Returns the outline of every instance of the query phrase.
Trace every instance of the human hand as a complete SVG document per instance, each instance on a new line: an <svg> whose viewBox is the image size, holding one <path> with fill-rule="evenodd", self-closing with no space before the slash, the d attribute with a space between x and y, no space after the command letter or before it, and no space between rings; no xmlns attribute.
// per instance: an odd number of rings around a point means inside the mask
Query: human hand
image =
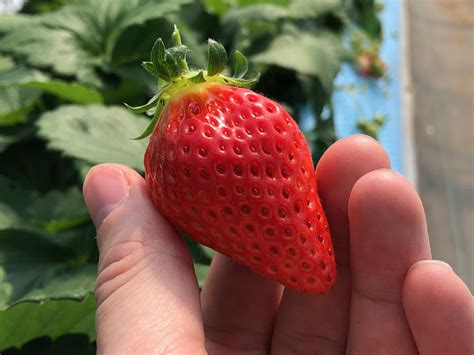
<svg viewBox="0 0 474 355"><path fill-rule="evenodd" d="M145 354L149 353L212 354L415 354L473 354L472 334L473 324L472 297L468 288L447 264L432 260L422 203L415 191L404 178L388 169L390 165L386 154L377 142L365 136L357 135L338 141L325 154L317 168L318 187L331 229L338 267L338 279L334 290L324 296L310 296L297 293L253 272L218 253L214 255L209 275L201 294L196 281L191 257L183 241L151 203L145 182L136 172L124 166L113 164L100 165L91 169L84 184L84 195L92 217L97 227L97 238L100 255L96 292L97 305L96 322L98 354Z"/></svg>

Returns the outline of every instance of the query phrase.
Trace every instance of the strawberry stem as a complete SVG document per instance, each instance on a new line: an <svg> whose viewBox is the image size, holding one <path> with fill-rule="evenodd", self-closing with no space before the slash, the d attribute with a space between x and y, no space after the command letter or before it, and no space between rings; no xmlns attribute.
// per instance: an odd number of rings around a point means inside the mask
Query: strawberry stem
<svg viewBox="0 0 474 355"><path fill-rule="evenodd" d="M181 36L178 28L175 24L174 26L174 30L172 34L172 41L175 46L180 46L182 45ZM183 59L179 59L178 62L180 66L183 71L189 71L189 68L185 56Z"/></svg>

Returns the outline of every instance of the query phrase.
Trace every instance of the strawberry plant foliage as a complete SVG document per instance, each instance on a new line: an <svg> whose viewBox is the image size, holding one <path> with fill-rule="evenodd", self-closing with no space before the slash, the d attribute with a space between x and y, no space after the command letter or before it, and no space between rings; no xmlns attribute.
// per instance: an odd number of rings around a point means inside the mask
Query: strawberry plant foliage
<svg viewBox="0 0 474 355"><path fill-rule="evenodd" d="M10 180L0 175L0 194L3 198L0 202L0 229L8 229L13 228L25 230L33 230L42 231L47 233L58 232L82 224L89 219L87 211L82 203L82 194L78 188L72 186L69 190L63 191L51 190L47 193L42 195L35 191L22 188ZM18 196L22 197L20 200Z"/></svg>
<svg viewBox="0 0 474 355"><path fill-rule="evenodd" d="M0 71L0 88L27 88L36 89L39 91L44 91L71 102L84 104L97 103L102 103L102 96L96 89L77 83L71 83L67 81L55 79L52 79L47 75L40 71L34 69L23 67L16 67L11 69Z"/></svg>
<svg viewBox="0 0 474 355"><path fill-rule="evenodd" d="M130 113L124 108L116 107L64 105L60 108L43 114L38 121L37 125L39 129L38 134L47 140L50 148L62 151L65 155L95 163L112 162L125 164L139 170L143 170L143 156L146 146L145 142L130 139L135 132L143 131L149 122L144 117L137 117Z"/></svg>
<svg viewBox="0 0 474 355"><path fill-rule="evenodd" d="M75 233L67 232L60 233L56 238L36 232L30 232L13 229L5 229L0 232L0 261L4 274L2 285L8 285L9 291L3 294L0 304L2 310L22 302L40 302L51 299L69 299L82 300L90 293L93 288L96 274L94 241L90 241L85 238L92 229L88 227L77 229Z"/></svg>
<svg viewBox="0 0 474 355"><path fill-rule="evenodd" d="M0 333L2 336L0 339L0 346L3 350L10 348L20 348L25 344L33 339L41 337L47 337L51 339L56 339L65 334L81 334L87 337L89 342L95 338L94 324L95 314L95 303L93 295L90 295L81 302L69 300L50 300L40 303L22 303L0 313ZM69 343L65 351L58 354L71 353L71 343ZM26 354L32 354L30 347L30 351L25 351ZM37 349L33 352L38 354ZM77 345L73 341L74 347ZM48 350L47 354L52 354Z"/></svg>
<svg viewBox="0 0 474 355"><path fill-rule="evenodd" d="M111 62L111 56L118 38L127 28L144 24L148 20L159 18L179 9L181 5L190 0L170 0L157 2L150 0L129 1L125 0L89 0L75 5L67 6L56 12L39 16L26 23L22 20L12 21L12 29L7 31L0 44L0 51L16 57L21 57L30 65L42 68L50 68L59 75L76 76L80 81L100 85L100 79L95 70L105 66Z"/></svg>
<svg viewBox="0 0 474 355"><path fill-rule="evenodd" d="M331 119L320 119L324 107L330 107L329 96L334 78L342 60L342 35L351 18L367 30L372 38L381 38L380 25L376 17L376 6L373 1L251 0L88 0L84 1L64 0L49 1L31 0L22 14L0 15L0 309L0 331L0 352L11 346L39 353L45 352L40 336L70 340L69 349L77 347L67 333L80 333L93 340L94 301L91 296L97 259L93 227L87 216L80 192L83 176L91 165L105 161L123 163L143 172L143 155L148 141L130 139L141 132L150 133L160 113L159 100L169 90L162 79L185 75L184 58L190 63L186 80L195 83L206 81L211 77L228 78L244 87L259 72L262 76L255 90L280 101L297 121L306 103L317 119L318 131L305 132L316 156L320 155L335 138ZM190 241L189 247L195 260L199 284L203 284L210 260L208 249ZM183 41L192 51L174 41L158 42L151 59L148 52L158 37L169 38L174 23L178 24ZM134 112L147 114L151 119L127 111L124 102L134 107ZM210 37L222 44L201 45ZM140 68L141 61L150 75ZM204 70L192 72L197 66ZM46 322L54 316L55 323ZM24 329L21 333L11 329Z"/></svg>

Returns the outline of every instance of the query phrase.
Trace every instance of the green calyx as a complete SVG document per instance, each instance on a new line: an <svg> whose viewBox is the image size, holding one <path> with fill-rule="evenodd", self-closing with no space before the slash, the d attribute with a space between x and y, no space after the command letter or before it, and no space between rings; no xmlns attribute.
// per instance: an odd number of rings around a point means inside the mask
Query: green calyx
<svg viewBox="0 0 474 355"><path fill-rule="evenodd" d="M172 36L173 47L167 48L161 38L157 39L152 48L150 61L146 61L141 64L147 72L158 79L158 92L146 104L135 107L124 105L134 113L147 113L154 116L149 125L143 133L134 139L142 139L148 137L152 132L158 121L162 111L171 97L179 91L199 83L208 82L241 87L250 87L258 81L258 76L251 79L243 79L248 69L248 62L245 56L239 51L235 51L230 67L230 76L223 73L227 72L228 56L224 46L210 38L208 42L208 63L207 70L199 69L190 69L185 58L189 48L182 44L180 33L175 24Z"/></svg>

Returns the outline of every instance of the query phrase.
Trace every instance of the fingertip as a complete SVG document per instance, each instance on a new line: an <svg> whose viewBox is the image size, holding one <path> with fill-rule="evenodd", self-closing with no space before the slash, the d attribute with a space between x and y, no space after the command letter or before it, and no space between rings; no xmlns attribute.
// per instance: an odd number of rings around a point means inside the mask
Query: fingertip
<svg viewBox="0 0 474 355"><path fill-rule="evenodd" d="M429 300L441 298L446 293L467 298L472 297L468 287L459 277L448 263L440 260L422 260L412 265L408 271L403 286L403 301L409 305L416 303L420 304ZM432 302L429 306L432 307ZM416 290L416 292L411 291Z"/></svg>
<svg viewBox="0 0 474 355"><path fill-rule="evenodd" d="M351 176L356 175L360 176L375 169L386 168L391 168L390 160L386 152L379 142L368 136L360 134L356 134L342 139L336 142L328 148L319 161L316 171L318 179L318 184L323 184L332 183L335 175L339 178L349 175ZM355 175L354 172L361 172Z"/></svg>
<svg viewBox="0 0 474 355"><path fill-rule="evenodd" d="M97 229L99 228L105 218L124 201L126 200L130 190L130 183L125 174L123 169L119 166L111 164L100 164L90 169L85 179L83 186L83 192L85 201L92 219Z"/></svg>
<svg viewBox="0 0 474 355"><path fill-rule="evenodd" d="M401 297L401 288L406 272L417 261L431 258L431 254L425 217L421 201L415 190L404 177L388 169L381 169L369 173L360 178L354 185L349 198L349 210L351 265L363 288L369 288L380 293L379 297L384 297L398 301ZM384 275L385 280L390 280L390 286L379 287L379 280L375 278L369 282L367 274Z"/></svg>
<svg viewBox="0 0 474 355"><path fill-rule="evenodd" d="M347 220L348 200L354 184L360 177L374 170L385 168L390 168L390 162L388 156L383 148L377 141L370 137L363 135L354 135L340 140L333 144L324 154L318 164L316 171L316 175L318 192L328 220L333 238L333 242L340 245L347 244L348 226Z"/></svg>
<svg viewBox="0 0 474 355"><path fill-rule="evenodd" d="M421 353L439 354L452 353L466 354L472 352L471 333L474 320L472 312L472 295L465 283L458 277L449 265L441 261L433 260L416 262L409 270L404 281L402 291L402 299L404 308L418 347Z"/></svg>
<svg viewBox="0 0 474 355"><path fill-rule="evenodd" d="M377 216L379 220L376 221L379 225L385 222L400 223L423 228L421 232L426 233L426 224L423 206L420 197L408 180L401 175L389 169L380 169L371 172L361 177L354 185L349 198L349 216L353 215L354 221L363 217L370 220L372 216Z"/></svg>

